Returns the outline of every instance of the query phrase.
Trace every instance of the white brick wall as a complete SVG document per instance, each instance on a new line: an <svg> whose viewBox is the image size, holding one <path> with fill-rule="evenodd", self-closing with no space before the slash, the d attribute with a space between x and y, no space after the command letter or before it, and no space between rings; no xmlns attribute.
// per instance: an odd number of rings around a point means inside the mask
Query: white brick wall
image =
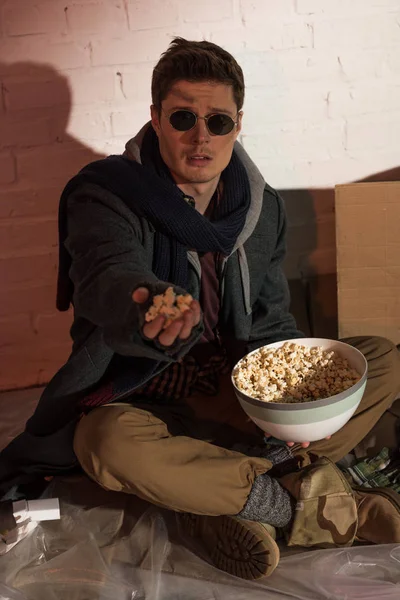
<svg viewBox="0 0 400 600"><path fill-rule="evenodd" d="M270 183L280 189L310 191L288 196L290 258L286 266L290 277L312 270L329 272L335 269L334 229L332 196L315 188L327 188L399 166L400 106L400 0L151 0L0 0L0 361L0 389L45 382L69 352L68 329L71 315L56 315L54 303L57 250L56 223L58 196L68 178L81 166L108 153L122 151L126 140L149 118L151 68L174 34L193 39L209 39L232 51L243 66L247 87L242 141ZM20 358L25 368L16 366Z"/></svg>

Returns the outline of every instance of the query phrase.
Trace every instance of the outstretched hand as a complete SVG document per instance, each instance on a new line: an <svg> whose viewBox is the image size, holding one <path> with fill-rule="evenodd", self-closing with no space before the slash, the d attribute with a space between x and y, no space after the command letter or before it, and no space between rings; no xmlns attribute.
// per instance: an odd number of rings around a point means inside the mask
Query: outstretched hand
<svg viewBox="0 0 400 600"><path fill-rule="evenodd" d="M301 447L305 449L309 447L310 446L310 442L302 442L301 445ZM295 442L286 442L287 446L289 447L293 447L295 444ZM331 437L330 435L325 438L325 439L329 440ZM265 435L266 437L270 437L270 434L266 433Z"/></svg>
<svg viewBox="0 0 400 600"><path fill-rule="evenodd" d="M190 305L189 309L182 313L182 317L174 321L163 330L166 319L163 315L159 315L152 321L144 325L142 330L145 337L151 340L158 338L159 343L167 347L171 346L175 342L177 338L184 340L189 338L193 328L199 324L201 316L201 311L199 301L193 300ZM132 293L132 300L138 304L142 304L148 301L150 293L148 289L144 287L139 287Z"/></svg>

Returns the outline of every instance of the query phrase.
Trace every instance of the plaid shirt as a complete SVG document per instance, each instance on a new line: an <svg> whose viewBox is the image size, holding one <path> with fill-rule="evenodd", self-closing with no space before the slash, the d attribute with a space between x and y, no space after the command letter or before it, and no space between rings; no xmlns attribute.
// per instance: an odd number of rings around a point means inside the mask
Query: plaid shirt
<svg viewBox="0 0 400 600"><path fill-rule="evenodd" d="M174 363L140 387L130 391L121 398L121 391L118 386L118 381L107 381L87 395L81 400L80 409L84 412L88 412L92 409L122 399L130 402L141 401L172 403L189 396L196 390L211 396L217 394L219 390L219 376L229 373L230 367L226 352L222 348L205 363L201 364L192 356L188 354L179 361Z"/></svg>

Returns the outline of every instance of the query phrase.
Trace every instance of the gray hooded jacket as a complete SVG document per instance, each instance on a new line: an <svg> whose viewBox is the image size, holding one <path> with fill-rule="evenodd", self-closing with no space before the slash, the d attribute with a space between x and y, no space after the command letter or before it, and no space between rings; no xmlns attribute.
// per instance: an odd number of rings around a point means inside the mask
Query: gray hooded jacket
<svg viewBox="0 0 400 600"><path fill-rule="evenodd" d="M202 326L197 327L188 341L180 341L167 351L151 341L145 341L139 332L143 317L139 308L132 300L132 292L141 285L156 290L161 284L152 271L154 227L146 218L135 215L121 199L99 186L88 184L76 190L68 199L68 236L65 245L72 258L70 276L74 285L74 320L71 330L73 350L68 361L56 374L46 388L35 412L27 424L26 431L2 453L1 458L15 462L15 455L23 458L24 448L30 456L25 458L32 467L39 462L44 466L42 472L70 462L72 455L72 436L78 414L76 408L79 399L101 379L115 353L136 357L137 370L141 373L140 385L184 355L201 336ZM248 174L251 190L251 202L244 227L230 256L225 259L221 275L221 301L219 329L226 346L231 352L232 363L249 351L272 342L301 336L289 311L289 297L288 286L281 267L285 252L285 217L283 203L276 191L266 184L261 174L240 144L236 142L235 149ZM189 282L187 291L198 299L200 288L201 268L197 253L191 250L188 254L189 268ZM133 160L140 161L140 144L147 124L138 135L127 143L125 154ZM55 445L65 444L68 437L69 447L59 451L58 459L54 453ZM35 458L34 445L41 449ZM2 477L0 459L0 482Z"/></svg>

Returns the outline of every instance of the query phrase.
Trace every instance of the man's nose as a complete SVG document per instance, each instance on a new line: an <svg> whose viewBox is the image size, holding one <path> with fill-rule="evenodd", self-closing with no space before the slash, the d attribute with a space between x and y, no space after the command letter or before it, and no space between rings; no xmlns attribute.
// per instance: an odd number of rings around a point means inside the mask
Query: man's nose
<svg viewBox="0 0 400 600"><path fill-rule="evenodd" d="M199 144L207 142L210 140L210 134L208 130L206 122L204 118L198 118L195 126L192 130L192 136L193 142Z"/></svg>

